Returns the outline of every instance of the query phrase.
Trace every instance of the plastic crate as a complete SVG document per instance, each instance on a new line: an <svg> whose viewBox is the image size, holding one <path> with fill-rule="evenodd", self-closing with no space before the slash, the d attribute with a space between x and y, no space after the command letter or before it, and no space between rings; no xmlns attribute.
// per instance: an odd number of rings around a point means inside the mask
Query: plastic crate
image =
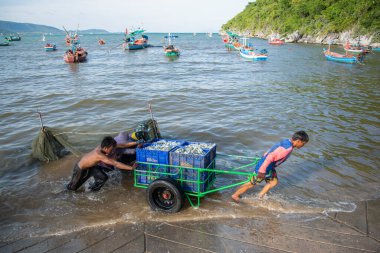
<svg viewBox="0 0 380 253"><path fill-rule="evenodd" d="M173 149L184 144L184 141L174 140L159 139L155 139L152 143L148 143L144 144L142 148L136 148L136 158L137 162L142 162L151 163L155 165L147 164L139 164L136 170L137 176L137 182L143 184L148 184L157 178L163 176L167 176L168 166L159 166L162 165L169 165L169 152ZM146 148L154 145L159 141L165 141L178 142L177 146L172 147L171 149L166 151L160 150L150 150Z"/></svg>
<svg viewBox="0 0 380 253"><path fill-rule="evenodd" d="M174 178L178 180L185 191L198 192L203 192L207 190L212 184L215 178L215 172L206 171L202 171L202 168L215 169L216 145L214 144L210 144L212 147L209 149L204 149L205 154L203 155L192 154L174 153L180 147L176 148L169 152L170 165L181 166L181 168L170 167L169 172L172 176ZM195 142L185 142L181 147L183 147L192 144L207 144L209 143Z"/></svg>

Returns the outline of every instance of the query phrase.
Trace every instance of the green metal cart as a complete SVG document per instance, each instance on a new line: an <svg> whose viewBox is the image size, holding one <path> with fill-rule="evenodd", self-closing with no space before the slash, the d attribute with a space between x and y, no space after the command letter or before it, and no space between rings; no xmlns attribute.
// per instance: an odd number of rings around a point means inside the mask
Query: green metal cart
<svg viewBox="0 0 380 253"><path fill-rule="evenodd" d="M186 166L180 166L154 163L144 162L138 162L138 166L134 173L134 187L143 188L147 189L147 201L153 210L163 211L169 213L174 213L180 211L186 198L192 207L199 207L201 198L209 194L213 193L241 185L249 181L254 175L254 167L260 158L255 157L251 157L217 154L214 159L207 168L198 168ZM245 162L231 168L216 168L216 158L239 160ZM235 175L234 180L230 184L216 187L215 182L220 175ZM240 180L236 183L236 177Z"/></svg>

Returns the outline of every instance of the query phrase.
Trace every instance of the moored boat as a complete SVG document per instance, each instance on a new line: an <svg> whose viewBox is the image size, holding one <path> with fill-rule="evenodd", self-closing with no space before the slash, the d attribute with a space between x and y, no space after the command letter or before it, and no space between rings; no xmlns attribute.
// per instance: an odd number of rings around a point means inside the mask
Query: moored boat
<svg viewBox="0 0 380 253"><path fill-rule="evenodd" d="M267 60L268 56L268 53L266 49L262 49L259 53L256 53L252 50L250 50L243 48L241 49L240 50L240 54L242 57L246 59L260 61Z"/></svg>
<svg viewBox="0 0 380 253"><path fill-rule="evenodd" d="M237 49L238 51L240 48L240 43L238 42L239 38L239 36L235 33L228 31L227 32L227 36L223 38L223 42L226 48L230 51L237 48L235 48L235 44L239 49ZM237 44L236 43L239 43L239 45Z"/></svg>
<svg viewBox="0 0 380 253"><path fill-rule="evenodd" d="M0 42L0 46L9 46L10 44L8 40L4 40L1 44Z"/></svg>
<svg viewBox="0 0 380 253"><path fill-rule="evenodd" d="M89 54L83 48L79 47L74 51L70 49L65 52L64 59L66 63L74 63L85 62L87 58L87 54Z"/></svg>
<svg viewBox="0 0 380 253"><path fill-rule="evenodd" d="M22 38L18 35L14 36L16 35L9 35L11 36L6 36L5 39L9 41L20 41L21 39Z"/></svg>
<svg viewBox="0 0 380 253"><path fill-rule="evenodd" d="M47 43L44 47L46 52L47 51L54 51L58 48L56 48L56 44L52 43Z"/></svg>
<svg viewBox="0 0 380 253"><path fill-rule="evenodd" d="M364 48L359 45L352 45L347 41L344 48L347 53L350 54L355 55L364 54L365 52Z"/></svg>
<svg viewBox="0 0 380 253"><path fill-rule="evenodd" d="M148 36L144 35L145 30L141 29L136 30L130 33L129 34L127 29L126 28L125 40L124 38L125 43L123 43L123 48L126 50L136 50L143 49L149 47L148 40Z"/></svg>
<svg viewBox="0 0 380 253"><path fill-rule="evenodd" d="M330 48L330 44L327 50L325 48L323 49L325 57L327 60L345 63L357 63L362 61L363 59L363 54L353 55L347 54L340 54L335 52L331 52Z"/></svg>
<svg viewBox="0 0 380 253"><path fill-rule="evenodd" d="M174 35L173 36L170 32L168 35L164 37L167 41L167 45L164 46L164 52L167 57L178 57L180 54L180 50L173 45L172 43L172 39L179 37Z"/></svg>
<svg viewBox="0 0 380 253"><path fill-rule="evenodd" d="M268 41L269 44L272 45L282 45L286 43L282 40L278 38L270 38Z"/></svg>
<svg viewBox="0 0 380 253"><path fill-rule="evenodd" d="M106 43L105 40L101 39L98 40L99 45L104 45Z"/></svg>
<svg viewBox="0 0 380 253"><path fill-rule="evenodd" d="M71 48L65 52L64 57L64 61L67 63L76 63L85 62L88 54L86 50L80 46L79 41L79 37L77 33L74 34L68 33L65 28L66 34L66 43L68 39L69 40Z"/></svg>

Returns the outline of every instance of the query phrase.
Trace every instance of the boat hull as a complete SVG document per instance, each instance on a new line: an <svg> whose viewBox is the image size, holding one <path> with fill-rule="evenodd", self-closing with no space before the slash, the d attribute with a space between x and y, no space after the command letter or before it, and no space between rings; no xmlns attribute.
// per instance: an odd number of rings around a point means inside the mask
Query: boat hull
<svg viewBox="0 0 380 253"><path fill-rule="evenodd" d="M20 41L21 39L21 37L15 36L9 36L11 37L7 37L5 38L9 41Z"/></svg>
<svg viewBox="0 0 380 253"><path fill-rule="evenodd" d="M354 56L350 57L346 57L343 55L338 54L336 53L332 53L325 50L324 49L324 54L326 59L330 61L332 61L344 63L357 63L358 61L358 59Z"/></svg>
<svg viewBox="0 0 380 253"><path fill-rule="evenodd" d="M241 56L246 59L257 61L263 61L267 60L268 56L267 54L257 54L253 52L249 51L245 51L241 50L240 53Z"/></svg>
<svg viewBox="0 0 380 253"><path fill-rule="evenodd" d="M7 42L3 42L5 43L0 43L0 46L9 46L11 44Z"/></svg>
<svg viewBox="0 0 380 253"><path fill-rule="evenodd" d="M57 50L56 49L56 45L52 45L50 46L46 46L44 47L46 52L49 52Z"/></svg>
<svg viewBox="0 0 380 253"><path fill-rule="evenodd" d="M143 44L130 44L124 43L123 46L125 50L139 50L147 48L149 45L147 43Z"/></svg>
<svg viewBox="0 0 380 253"><path fill-rule="evenodd" d="M84 62L88 59L87 58L88 53L85 51L79 55L77 56L79 57L75 57L73 54L69 53L66 52L64 56L64 61L67 63L77 63Z"/></svg>
<svg viewBox="0 0 380 253"><path fill-rule="evenodd" d="M181 54L180 53L178 50L177 52L173 51L171 52L165 52L165 56L170 57L177 57Z"/></svg>

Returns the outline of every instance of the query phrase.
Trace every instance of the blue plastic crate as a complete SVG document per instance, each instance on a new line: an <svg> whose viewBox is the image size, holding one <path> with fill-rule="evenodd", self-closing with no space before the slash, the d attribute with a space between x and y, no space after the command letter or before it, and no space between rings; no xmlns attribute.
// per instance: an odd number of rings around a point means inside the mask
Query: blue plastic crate
<svg viewBox="0 0 380 253"><path fill-rule="evenodd" d="M212 148L203 150L207 153L203 155L190 154L174 153L178 148L173 149L169 154L170 165L182 166L182 169L170 167L169 172L174 175L172 177L180 181L181 185L185 191L200 192L205 192L210 185L214 182L215 176L215 172L203 171L199 170L190 168L204 168L215 169L215 165L214 160L216 156L216 145L212 143ZM192 144L202 144L199 142L185 142L181 147ZM200 183L198 188L198 173L199 175L199 181Z"/></svg>
<svg viewBox="0 0 380 253"><path fill-rule="evenodd" d="M163 141L161 140L167 141L178 142L178 146L183 145L185 141L173 140L159 139L155 139L152 143L148 143L144 144L142 148L136 148L136 158L137 162L155 163L153 164L155 165L139 164L137 171L137 182L143 184L148 184L157 178L164 176L167 176L168 168L167 166L159 166L162 165L169 165L169 154L170 150L166 151L158 150L150 150L145 148L154 145L158 141Z"/></svg>

